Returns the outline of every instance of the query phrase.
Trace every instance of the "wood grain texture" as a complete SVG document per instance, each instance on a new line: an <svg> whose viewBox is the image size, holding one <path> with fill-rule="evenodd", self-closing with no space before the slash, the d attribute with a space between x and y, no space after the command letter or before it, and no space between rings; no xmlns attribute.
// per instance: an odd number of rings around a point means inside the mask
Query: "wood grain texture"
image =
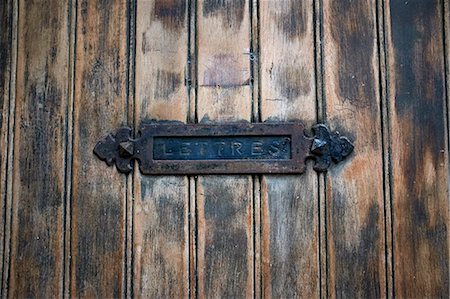
<svg viewBox="0 0 450 299"><path fill-rule="evenodd" d="M13 30L13 5L12 1L2 1L0 4L0 28L2 28L0 35L0 194L1 198L0 213L0 285L3 281L4 273L4 262L5 246L7 245L6 238L10 234L6 232L6 220L10 215L10 210L7 201L6 191L7 187L7 181L10 177L7 172L8 162L9 127L11 92L11 77L15 74L12 68L13 37L12 36ZM0 297L5 288L1 288Z"/></svg>
<svg viewBox="0 0 450 299"><path fill-rule="evenodd" d="M261 220L261 241L263 297L294 298L310 298L319 297L318 241L317 176L309 166L306 174L299 176L263 176L261 188L262 209ZM314 50L313 1L261 1L260 12L260 35L261 109L262 122L268 119L283 121L301 120L308 128L316 122L316 96Z"/></svg>
<svg viewBox="0 0 450 299"><path fill-rule="evenodd" d="M12 172L13 166L12 160L14 133L15 92L17 61L17 23L18 7L17 2L11 1L3 1L2 6L2 12L3 18L1 23L2 29L1 42L4 47L0 52L1 66L1 95L2 99L1 108L1 117L0 146L1 150L0 175L1 208L0 225L2 239L0 243L1 273L1 285L0 296L7 297L10 260L10 253L12 201Z"/></svg>
<svg viewBox="0 0 450 299"><path fill-rule="evenodd" d="M448 168L448 150L446 142L445 99L445 82L442 1L432 0L428 1L411 1L407 3L389 0L386 4L386 26L388 65L392 152L393 239L394 245L394 291L396 296L401 297L444 298L449 296L449 269L448 226L449 217Z"/></svg>
<svg viewBox="0 0 450 299"><path fill-rule="evenodd" d="M71 296L84 297L120 297L123 293L124 246L126 178L113 167L108 167L93 155L92 150L100 137L126 123L127 117L126 101L127 59L126 49L127 41L127 1L84 1L78 1L77 16L74 115L73 167L72 188L72 255Z"/></svg>
<svg viewBox="0 0 450 299"><path fill-rule="evenodd" d="M203 176L198 179L197 201L198 235L198 298L252 298L252 290L253 263L252 244L253 240L252 235L252 181L250 176Z"/></svg>
<svg viewBox="0 0 450 299"><path fill-rule="evenodd" d="M68 1L44 1L27 3L20 1L19 5L17 81L15 121L14 173L13 191L13 215L11 245L11 261L9 281L9 297L41 297L62 295L63 260L63 234L65 158L66 110L68 78L67 68L68 64Z"/></svg>
<svg viewBox="0 0 450 299"><path fill-rule="evenodd" d="M188 298L189 246L188 215L189 205L188 178L181 176L143 176L136 170L135 177L134 237L134 293L135 297L160 298ZM188 29L187 2L183 0L167 1L161 0L137 1L136 54L136 122L141 123L148 119L186 121L188 114L188 96L185 84L185 74L187 67L187 45Z"/></svg>
<svg viewBox="0 0 450 299"><path fill-rule="evenodd" d="M337 130L354 141L355 151L345 162L333 166L327 174L326 197L326 217L328 264L328 296L333 297L355 297L368 298L385 296L385 274L383 168L382 144L379 88L380 84L379 73L376 12L376 1L323 1L323 77L326 119L332 129Z"/></svg>
<svg viewBox="0 0 450 299"><path fill-rule="evenodd" d="M207 176L198 178L197 205L197 250L198 298L220 298L224 297L235 298L252 297L253 291L253 217L252 180L250 176ZM218 122L242 120L250 120L252 103L250 83L250 18L248 1L212 1L202 0L197 2L196 18L197 22L196 40L197 44L197 107L198 118Z"/></svg>
<svg viewBox="0 0 450 299"><path fill-rule="evenodd" d="M247 0L231 1L199 0L197 10L197 31L198 55L197 59L198 69L198 96L197 100L198 106L197 112L199 120L208 119L215 121L226 121L249 120L251 113L250 64L250 27L249 4Z"/></svg>
<svg viewBox="0 0 450 299"><path fill-rule="evenodd" d="M394 283L393 281L394 277L393 254L392 216L392 195L391 172L391 145L389 107L389 95L387 85L388 74L386 72L387 58L387 54L385 50L386 42L385 26L384 7L384 2L378 1L378 34L380 73L380 90L381 102L383 149L383 169L384 175L383 179L384 193L384 206L385 228L385 248L386 282L386 298L394 298L393 287Z"/></svg>

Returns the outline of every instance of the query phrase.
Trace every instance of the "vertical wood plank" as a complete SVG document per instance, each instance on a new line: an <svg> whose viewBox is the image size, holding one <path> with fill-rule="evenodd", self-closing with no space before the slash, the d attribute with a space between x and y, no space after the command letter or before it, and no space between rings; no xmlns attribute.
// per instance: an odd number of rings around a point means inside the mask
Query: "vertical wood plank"
<svg viewBox="0 0 450 299"><path fill-rule="evenodd" d="M252 298L252 293L253 260L252 247L252 181L250 176L201 176L198 181L197 199L198 235L198 298Z"/></svg>
<svg viewBox="0 0 450 299"><path fill-rule="evenodd" d="M384 1L378 1L377 18L378 16L378 36L379 52L380 80L381 112L383 136L383 170L384 174L383 178L384 200L385 232L385 245L386 297L389 298L394 298L393 278L393 246L392 223L392 200L391 167L391 140L390 127L389 106L388 77L386 70L387 64L387 54L385 50L386 46L385 21L384 11L385 7Z"/></svg>
<svg viewBox="0 0 450 299"><path fill-rule="evenodd" d="M100 137L126 123L127 117L126 89L127 45L127 2L122 0L104 1L95 1L79 0L77 11L74 122L72 201L72 256L71 295L79 297L120 297L123 293L124 246L126 181L125 177L112 167L108 167L93 155L92 150Z"/></svg>
<svg viewBox="0 0 450 299"><path fill-rule="evenodd" d="M445 78L446 82L446 103L447 113L446 117L447 127L447 151L450 150L450 95L450 5L449 1L443 1L444 7L443 18L444 22L445 52L445 63L446 71L445 69L446 74ZM449 172L448 177L448 187L450 191L450 167L448 167Z"/></svg>
<svg viewBox="0 0 450 299"><path fill-rule="evenodd" d="M68 75L68 1L50 1L29 2L19 1L18 45L17 80L14 143L13 215L11 245L11 261L9 281L9 296L14 297L55 297L62 296L64 211L66 118Z"/></svg>
<svg viewBox="0 0 450 299"><path fill-rule="evenodd" d="M375 0L357 1L323 1L323 70L324 74L323 78L325 101L324 106L327 120L332 130L337 130L354 140L355 152L343 163L333 166L328 172L326 182L326 218L328 261L328 295L332 297L360 297L365 298L385 296L385 270L383 172L382 140L380 116L379 73L377 34L376 4Z"/></svg>
<svg viewBox="0 0 450 299"><path fill-rule="evenodd" d="M186 177L168 176L148 177L135 172L134 241L134 293L137 297L160 298L188 298L189 248L188 212L189 208L189 182ZM166 1L162 0L137 1L136 56L136 122L141 123L148 119L186 121L188 114L188 93L184 82L187 68L188 34L187 0Z"/></svg>
<svg viewBox="0 0 450 299"><path fill-rule="evenodd" d="M136 66L136 32L137 26L136 22L137 12L137 1L128 1L127 10L128 23L127 24L127 79L128 81L126 85L127 103L127 118L131 128L135 129L133 134L136 134L136 129L137 125L135 116L136 112L135 106L136 102L135 97L136 86L135 82ZM125 256L124 273L125 277L124 282L124 298L134 298L134 222L135 182L136 178L134 175L130 175L129 179L127 179L127 185L125 220Z"/></svg>
<svg viewBox="0 0 450 299"><path fill-rule="evenodd" d="M300 176L265 175L262 180L262 213L261 218L262 234L262 269L263 297L268 298L272 297L289 298L297 297L312 298L319 298L318 223L318 197L317 176L310 166L306 173ZM262 120L273 119L280 121L289 121L301 119L308 128L316 121L316 98L313 14L314 10L313 1L277 1L261 1L260 12L260 31L261 108Z"/></svg>
<svg viewBox="0 0 450 299"><path fill-rule="evenodd" d="M394 288L395 296L402 297L443 298L449 296L449 265L448 232L449 215L448 170L448 146L446 142L445 96L445 78L443 28L443 2L436 0L428 1L388 1L386 5L386 25L388 65L392 152L393 239L394 245Z"/></svg>
<svg viewBox="0 0 450 299"><path fill-rule="evenodd" d="M247 0L233 1L218 1L198 0L197 17L198 27L197 31L198 55L197 59L198 69L198 109L197 113L200 120L223 121L249 120L251 115L250 60L250 27L249 4Z"/></svg>
<svg viewBox="0 0 450 299"><path fill-rule="evenodd" d="M8 172L8 162L9 158L8 154L10 137L9 134L9 127L10 121L13 117L10 113L10 102L14 100L14 94L13 77L15 77L15 61L13 54L17 50L13 48L13 27L17 28L16 20L14 17L14 5L12 0L0 2L0 27L4 29L0 33L0 127L0 194L1 198L0 213L0 284L3 284L4 273L8 267L4 264L10 260L4 256L9 254L9 250L4 249L10 243L6 241L10 235L6 220L10 218L10 205L7 200L7 189L8 181L11 181L11 176ZM1 297L6 288L2 287L0 293Z"/></svg>
<svg viewBox="0 0 450 299"><path fill-rule="evenodd" d="M235 298L252 297L253 289L253 217L252 180L250 176L206 176L198 178L197 205L198 238L197 243L198 298L213 298L230 297ZM196 18L197 22L197 77L197 111L199 119L222 122L223 121L250 120L252 107L250 81L250 17L248 1L213 1L199 0L197 4Z"/></svg>

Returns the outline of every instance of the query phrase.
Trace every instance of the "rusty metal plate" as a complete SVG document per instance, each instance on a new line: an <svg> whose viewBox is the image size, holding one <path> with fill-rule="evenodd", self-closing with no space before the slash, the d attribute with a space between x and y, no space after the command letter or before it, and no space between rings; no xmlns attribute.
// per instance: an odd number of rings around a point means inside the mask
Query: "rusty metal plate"
<svg viewBox="0 0 450 299"><path fill-rule="evenodd" d="M306 136L303 124L299 122L285 123L253 123L203 124L161 123L156 122L143 125L137 137L133 139L131 129L127 127L119 128L115 134L110 134L102 138L97 144L94 150L95 154L109 165L116 164L119 171L126 173L132 172L134 160L138 161L140 171L144 174L226 174L303 173L305 169L305 159L312 159L316 161L314 168L317 171L326 171L332 162L340 162L353 151L353 144L345 137L340 137L338 132L331 133L325 125L321 124L315 125L312 129L314 136Z"/></svg>

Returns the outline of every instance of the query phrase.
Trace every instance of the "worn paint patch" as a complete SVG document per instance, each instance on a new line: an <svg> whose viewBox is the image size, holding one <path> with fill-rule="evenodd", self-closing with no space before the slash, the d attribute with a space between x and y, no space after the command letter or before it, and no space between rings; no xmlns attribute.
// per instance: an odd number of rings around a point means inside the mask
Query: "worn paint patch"
<svg viewBox="0 0 450 299"><path fill-rule="evenodd" d="M223 21L225 28L230 28L234 30L238 30L240 28L244 18L246 0L204 0L202 5L203 17L221 17Z"/></svg>
<svg viewBox="0 0 450 299"><path fill-rule="evenodd" d="M202 86L232 87L240 86L249 84L249 67L243 67L238 58L230 54L223 54L216 54L206 60L205 70L203 74L203 79Z"/></svg>

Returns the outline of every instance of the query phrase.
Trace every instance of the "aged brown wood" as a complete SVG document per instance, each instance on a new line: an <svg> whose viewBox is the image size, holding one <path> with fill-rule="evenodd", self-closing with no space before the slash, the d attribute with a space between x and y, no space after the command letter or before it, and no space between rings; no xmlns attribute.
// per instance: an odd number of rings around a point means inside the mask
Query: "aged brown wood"
<svg viewBox="0 0 450 299"><path fill-rule="evenodd" d="M346 134L355 140L355 152L346 164L338 165L327 173L326 197L326 225L328 285L328 296L333 297L357 297L366 298L386 296L385 254L382 142L380 115L379 72L377 34L376 1L323 1L323 65L324 103L325 117L332 128Z"/></svg>
<svg viewBox="0 0 450 299"><path fill-rule="evenodd" d="M188 294L188 248L188 212L189 202L188 181L186 177L159 176L147 177L135 171L134 240L134 278L134 295L138 297L159 298L186 298ZM187 57L188 20L187 13L188 6L186 0L165 1L161 0L137 1L136 46L136 125L147 119L186 121L188 113L188 100L187 91L184 81Z"/></svg>
<svg viewBox="0 0 450 299"><path fill-rule="evenodd" d="M126 72L127 62L127 1L78 1L76 32L76 49L74 115L74 126L72 191L71 286L71 296L90 297L120 297L124 291L124 266L126 178L112 170L99 167L100 162L92 158L92 150L97 138L106 130L125 124L127 120L126 86L127 76Z"/></svg>
<svg viewBox="0 0 450 299"><path fill-rule="evenodd" d="M1 214L0 218L2 231L1 235L2 239L0 243L1 271L1 285L0 296L7 296L10 255L11 225L12 199L12 161L14 126L15 91L17 56L17 14L18 10L17 3L11 1L7 1L1 6L2 23L4 30L1 36L1 40L3 52L0 52L2 57L1 62L0 74L1 78L1 90L2 102L1 107L2 116L0 136L1 136L0 144L2 159L1 157L0 168L1 172L0 177L1 181L0 186L0 190L2 198L2 206L0 209Z"/></svg>
<svg viewBox="0 0 450 299"><path fill-rule="evenodd" d="M0 3L0 28L4 29L0 33L0 111L0 194L2 203L0 207L0 285L3 285L5 258L5 246L9 243L5 240L11 236L7 231L6 220L10 214L10 209L7 200L6 192L7 188L7 180L11 181L7 172L9 154L8 153L9 135L8 137L10 110L10 102L14 98L10 96L14 93L14 86L12 86L12 79L14 75L13 54L13 49L12 45L13 37L13 27L16 28L18 27L12 23L16 20L13 18L14 6L12 1L4 1ZM1 296L5 288L1 287L0 296Z"/></svg>
<svg viewBox="0 0 450 299"><path fill-rule="evenodd" d="M197 197L197 257L198 285L197 293L199 298L242 297L251 297L253 292L253 241L252 180L250 176L207 176L198 178ZM198 68L197 114L199 119L209 119L213 121L223 121L250 120L251 116L250 61L250 18L248 1L202 1L198 2L196 10L198 54L197 60Z"/></svg>
<svg viewBox="0 0 450 299"><path fill-rule="evenodd" d="M65 0L6 0L0 3L0 170L0 247L1 297L183 297L266 297L352 297L449 298L449 141L450 13L448 0L274 1L165 0L109 1ZM101 136L127 124L135 129L150 119L160 120L229 122L234 121L302 121L307 127L322 121L355 141L355 153L324 176L317 176L309 169L303 176L261 176L231 175L188 177L122 175L96 158L91 151Z"/></svg>
<svg viewBox="0 0 450 299"><path fill-rule="evenodd" d="M262 294L264 298L291 298L295 297L312 298L319 296L318 222L317 187L317 175L308 168L306 173L301 176L263 176L261 188L261 215ZM260 1L260 55L259 59L261 76L261 114L262 120L273 118L282 121L289 121L301 118L308 128L316 121L316 96L314 53L313 1Z"/></svg>
<svg viewBox="0 0 450 299"><path fill-rule="evenodd" d="M403 2L389 1L385 5L386 21L387 55L388 59L387 70L389 88L390 118L392 157L392 180L394 268L394 292L397 297L423 297L436 298L449 296L449 267L448 234L449 208L448 179L448 144L446 144L445 97L445 78L443 40L443 8L442 1L409 1L407 6Z"/></svg>
<svg viewBox="0 0 450 299"><path fill-rule="evenodd" d="M28 3L20 1L18 5L19 9L18 34L18 51L15 112L12 201L13 205L12 226L8 295L12 297L41 297L62 295L63 263L63 234L65 183L65 154L67 123L66 119L68 74L68 1L52 1Z"/></svg>

